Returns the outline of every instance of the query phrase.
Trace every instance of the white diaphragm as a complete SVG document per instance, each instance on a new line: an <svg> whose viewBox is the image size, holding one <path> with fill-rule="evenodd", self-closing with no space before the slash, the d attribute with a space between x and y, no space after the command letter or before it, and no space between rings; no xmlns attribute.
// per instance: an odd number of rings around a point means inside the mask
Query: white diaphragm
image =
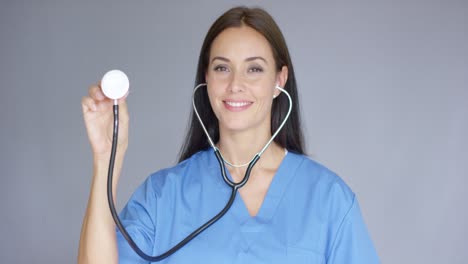
<svg viewBox="0 0 468 264"><path fill-rule="evenodd" d="M101 86L102 90L106 97L116 100L122 98L128 92L129 88L129 80L126 74L119 70L111 70L104 75L101 81Z"/></svg>

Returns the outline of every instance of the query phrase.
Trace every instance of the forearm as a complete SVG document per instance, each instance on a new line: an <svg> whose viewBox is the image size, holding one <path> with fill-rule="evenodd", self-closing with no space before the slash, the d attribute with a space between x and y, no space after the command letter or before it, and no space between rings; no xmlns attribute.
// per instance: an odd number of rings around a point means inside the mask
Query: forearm
<svg viewBox="0 0 468 264"><path fill-rule="evenodd" d="M114 221L110 212L107 197L107 188L108 160L95 159L94 163L93 176L87 208L84 218L81 232L78 259L78 264L91 263L118 263L118 256L115 226ZM116 191L122 165L123 161L123 156L116 156L113 180L113 184L114 202L116 197Z"/></svg>

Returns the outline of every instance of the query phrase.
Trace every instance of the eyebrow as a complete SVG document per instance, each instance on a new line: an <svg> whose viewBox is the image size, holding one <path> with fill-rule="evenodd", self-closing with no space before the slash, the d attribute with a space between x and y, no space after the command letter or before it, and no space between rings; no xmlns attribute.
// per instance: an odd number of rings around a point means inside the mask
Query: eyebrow
<svg viewBox="0 0 468 264"><path fill-rule="evenodd" d="M263 57L259 56L253 56L255 57L250 57L244 60L247 61L253 61L258 59L264 61L267 65L268 63ZM212 62L217 59L220 60L227 62L230 62L230 60L224 57L218 56L214 57L211 61Z"/></svg>

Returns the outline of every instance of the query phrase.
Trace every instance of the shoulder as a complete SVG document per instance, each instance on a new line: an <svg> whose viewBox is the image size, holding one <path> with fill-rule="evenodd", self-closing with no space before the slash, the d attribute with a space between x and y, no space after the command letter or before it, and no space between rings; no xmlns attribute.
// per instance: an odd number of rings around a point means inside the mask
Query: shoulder
<svg viewBox="0 0 468 264"><path fill-rule="evenodd" d="M304 198L317 203L323 213L329 214L330 217L335 219L340 218L345 214L354 203L355 195L351 189L343 180L343 179L334 172L320 163L307 156L294 153L290 153L291 171L294 175L293 178L293 182L295 190L304 193Z"/></svg>
<svg viewBox="0 0 468 264"><path fill-rule="evenodd" d="M315 240L306 242L314 244L314 241L322 241L321 246L316 246L329 258L336 247L340 246L340 241L346 241L342 246L347 248L347 252L351 252L349 246L350 241L354 240L355 245L361 246L365 249L356 250L358 254L366 254L375 255L373 248L360 212L360 208L355 194L339 175L318 162L306 156L292 153L290 158L292 182L289 189L293 195L294 199L290 199L290 204L294 202L294 207L299 208L303 219L308 219L306 226L311 228L303 228L305 233L311 233ZM377 262L343 261L338 263L379 263ZM314 226L320 227L317 230Z"/></svg>
<svg viewBox="0 0 468 264"><path fill-rule="evenodd" d="M337 189L345 199L351 199L354 195L353 191L350 188L343 180L340 176L339 176L333 171L320 163L314 160L307 156L299 154L293 153L289 153L292 157L290 160L293 165L292 167L295 171L296 177L301 181L307 185L313 185L319 188L323 191L331 191L331 189Z"/></svg>
<svg viewBox="0 0 468 264"><path fill-rule="evenodd" d="M189 158L173 166L162 169L153 173L147 178L146 183L151 185L154 190L157 194L161 189L167 185L179 185L193 181L201 181L200 177L190 177L195 174L198 174L202 175L202 173L197 173L207 168L210 162L210 150L203 150L194 154Z"/></svg>

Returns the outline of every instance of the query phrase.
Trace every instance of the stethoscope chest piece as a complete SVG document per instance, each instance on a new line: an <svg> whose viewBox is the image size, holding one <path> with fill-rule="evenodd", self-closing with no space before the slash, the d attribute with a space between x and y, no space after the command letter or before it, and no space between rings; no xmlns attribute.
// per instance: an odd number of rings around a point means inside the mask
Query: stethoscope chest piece
<svg viewBox="0 0 468 264"><path fill-rule="evenodd" d="M119 70L111 70L104 75L101 81L101 88L106 97L111 98L109 99L117 100L123 97L128 92L129 88L129 80L126 74Z"/></svg>

